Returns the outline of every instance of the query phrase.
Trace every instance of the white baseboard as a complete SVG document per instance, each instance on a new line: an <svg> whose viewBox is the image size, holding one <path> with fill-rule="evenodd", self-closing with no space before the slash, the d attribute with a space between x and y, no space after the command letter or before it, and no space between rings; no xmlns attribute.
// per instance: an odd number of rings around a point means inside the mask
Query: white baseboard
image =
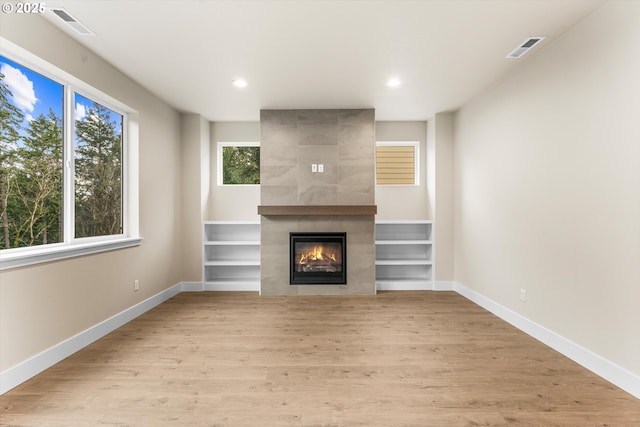
<svg viewBox="0 0 640 427"><path fill-rule="evenodd" d="M204 284L201 282L182 282L182 291L185 292L200 292L205 290L204 288Z"/></svg>
<svg viewBox="0 0 640 427"><path fill-rule="evenodd" d="M219 291L251 291L260 292L260 284L252 282L218 282L214 283L210 282L184 282L182 289L185 292Z"/></svg>
<svg viewBox="0 0 640 427"><path fill-rule="evenodd" d="M414 291L429 290L433 290L433 282L429 281L376 281L376 291Z"/></svg>
<svg viewBox="0 0 640 427"><path fill-rule="evenodd" d="M182 290L185 292L220 291L251 291L260 292L260 283L258 282L246 281L248 282L184 282Z"/></svg>
<svg viewBox="0 0 640 427"><path fill-rule="evenodd" d="M125 324L181 292L184 284L179 283L103 321L72 337L67 339L36 355L0 373L0 395L8 391L38 374Z"/></svg>
<svg viewBox="0 0 640 427"><path fill-rule="evenodd" d="M554 332L507 308L469 288L457 282L453 282L453 290L529 335L574 361L589 370L629 393L640 400L640 376L633 373Z"/></svg>
<svg viewBox="0 0 640 427"><path fill-rule="evenodd" d="M231 282L227 283L221 282L223 283L204 283L204 291L251 291L260 292L260 283L248 282L241 282L237 283Z"/></svg>
<svg viewBox="0 0 640 427"><path fill-rule="evenodd" d="M419 291L423 290L446 291L454 291L454 281L436 281L432 282L418 281L399 281L395 282L387 281L376 282L376 289L379 291Z"/></svg>

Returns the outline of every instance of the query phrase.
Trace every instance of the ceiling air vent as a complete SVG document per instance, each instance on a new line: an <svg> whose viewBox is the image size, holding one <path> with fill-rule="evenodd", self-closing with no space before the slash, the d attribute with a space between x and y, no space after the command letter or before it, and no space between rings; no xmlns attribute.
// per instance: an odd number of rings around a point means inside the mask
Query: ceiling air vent
<svg viewBox="0 0 640 427"><path fill-rule="evenodd" d="M52 8L51 11L79 34L82 35L96 35L92 31L88 29L85 25L81 23L62 8Z"/></svg>
<svg viewBox="0 0 640 427"><path fill-rule="evenodd" d="M531 49L546 37L530 37L524 41L521 45L516 48L506 56L506 58L515 59L520 58L524 55Z"/></svg>

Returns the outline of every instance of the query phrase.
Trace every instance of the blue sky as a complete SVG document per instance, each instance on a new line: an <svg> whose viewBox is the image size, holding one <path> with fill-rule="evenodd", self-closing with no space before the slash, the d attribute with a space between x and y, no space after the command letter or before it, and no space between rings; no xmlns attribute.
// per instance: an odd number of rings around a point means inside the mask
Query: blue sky
<svg viewBox="0 0 640 427"><path fill-rule="evenodd" d="M34 118L42 114L47 115L50 107L58 117L62 117L62 107L63 86L33 71L14 62L3 56L0 56L0 72L5 75L5 82L9 88L13 95L12 103L22 111L25 115L25 119Z"/></svg>
<svg viewBox="0 0 640 427"><path fill-rule="evenodd" d="M5 75L4 82L8 87L13 96L10 100L25 116L25 121L21 126L28 127L28 121L42 114L47 115L51 107L57 117L62 118L64 89L62 85L7 58L0 55L0 72ZM94 102L76 93L75 98L75 119L82 120L88 112ZM117 129L121 129L122 116L112 111L110 117L111 121L116 121Z"/></svg>

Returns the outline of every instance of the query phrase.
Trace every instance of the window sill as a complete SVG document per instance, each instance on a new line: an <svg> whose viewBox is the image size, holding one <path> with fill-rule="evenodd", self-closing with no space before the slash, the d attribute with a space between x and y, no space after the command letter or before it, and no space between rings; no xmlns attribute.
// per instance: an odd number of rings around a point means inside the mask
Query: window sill
<svg viewBox="0 0 640 427"><path fill-rule="evenodd" d="M142 238L137 237L133 238L125 238L64 245L60 245L20 252L0 253L0 270L5 270L54 261L82 256L103 252L138 246L141 244Z"/></svg>

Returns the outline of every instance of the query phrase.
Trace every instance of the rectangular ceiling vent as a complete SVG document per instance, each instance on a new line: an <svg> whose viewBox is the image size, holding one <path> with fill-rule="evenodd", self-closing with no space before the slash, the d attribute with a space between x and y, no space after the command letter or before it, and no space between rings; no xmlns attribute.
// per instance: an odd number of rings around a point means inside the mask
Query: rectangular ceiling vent
<svg viewBox="0 0 640 427"><path fill-rule="evenodd" d="M546 37L530 37L527 39L511 52L505 58L514 59L520 58L523 56L536 45Z"/></svg>
<svg viewBox="0 0 640 427"><path fill-rule="evenodd" d="M61 8L52 8L51 11L62 20L75 31L79 34L85 36L96 35L83 24L73 17L65 10Z"/></svg>

